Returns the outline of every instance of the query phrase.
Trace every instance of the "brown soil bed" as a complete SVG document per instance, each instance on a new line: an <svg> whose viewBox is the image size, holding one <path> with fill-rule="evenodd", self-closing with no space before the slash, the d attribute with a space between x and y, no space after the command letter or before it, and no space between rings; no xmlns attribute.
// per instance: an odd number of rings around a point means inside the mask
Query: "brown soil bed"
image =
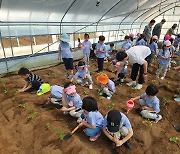
<svg viewBox="0 0 180 154"><path fill-rule="evenodd" d="M113 96L111 100L107 100L106 98L98 96L97 91L99 85L95 79L96 75L95 71L97 67L97 63L95 61L91 61L91 75L93 76L94 84L93 90L91 91L85 87L81 87L77 84L77 90L80 95L83 98L88 95L95 97L98 102L100 112L104 115L111 109L116 108L125 113L126 101L132 97L137 96L144 92L149 83L155 83L159 88L158 96L161 101L160 106L163 119L158 124L152 123L142 118L133 110L129 112L128 117L130 119L134 132L134 134L131 140L133 146L133 150L128 150L123 146L119 148L113 148L109 147L107 138L103 134L98 138L96 142L90 142L81 129L76 132L70 139L65 141L61 140L62 136L66 133L69 132L75 128L77 124L75 119L67 115L63 115L60 110L52 108L42 108L36 105L45 101L48 96L48 93L40 97L29 93L16 93L15 90L23 86L24 82L20 77L16 75L3 78L0 79L0 150L2 154L42 154L62 154L60 153L75 154L79 153L82 154L109 154L113 153L136 154L157 154L161 153L166 154L180 154L180 143L174 143L169 141L170 137L176 136L180 138L180 134L174 130L172 126L173 124L180 125L180 104L174 101L173 97L179 90L179 83L178 78L176 78L177 71L172 70L167 73L167 76L164 80L156 79L154 73L156 69L155 67L150 67L150 72L149 77L142 89L138 91L126 86L125 83L121 86L117 86L117 94ZM58 65L58 66L36 71L34 72L41 76L44 80L52 85L57 84L63 86L65 82L64 73L65 72L64 65ZM110 72L105 71L111 78L115 75ZM125 81L127 82L130 80L128 76ZM109 67L107 63L105 68ZM135 106L138 107L137 103Z"/></svg>

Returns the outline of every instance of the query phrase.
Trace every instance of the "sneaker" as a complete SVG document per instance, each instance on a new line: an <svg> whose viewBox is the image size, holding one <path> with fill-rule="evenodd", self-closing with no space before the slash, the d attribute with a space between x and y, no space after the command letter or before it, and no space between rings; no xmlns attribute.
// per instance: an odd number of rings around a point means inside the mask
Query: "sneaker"
<svg viewBox="0 0 180 154"><path fill-rule="evenodd" d="M132 81L126 84L129 86L133 86L136 85L136 81Z"/></svg>
<svg viewBox="0 0 180 154"><path fill-rule="evenodd" d="M129 140L128 140L123 144L127 147L125 148L132 149L132 146Z"/></svg>
<svg viewBox="0 0 180 154"><path fill-rule="evenodd" d="M89 87L90 90L94 89L93 88L92 84L90 84Z"/></svg>
<svg viewBox="0 0 180 154"><path fill-rule="evenodd" d="M64 115L68 115L70 113L65 111L63 113Z"/></svg>
<svg viewBox="0 0 180 154"><path fill-rule="evenodd" d="M164 77L159 78L162 80L164 80Z"/></svg>
<svg viewBox="0 0 180 154"><path fill-rule="evenodd" d="M138 90L142 88L142 84L137 84L135 88L136 89Z"/></svg>
<svg viewBox="0 0 180 154"><path fill-rule="evenodd" d="M123 83L124 81L124 79L120 79L120 83Z"/></svg>
<svg viewBox="0 0 180 154"><path fill-rule="evenodd" d="M77 123L81 123L83 120L80 116L77 120Z"/></svg>
<svg viewBox="0 0 180 154"><path fill-rule="evenodd" d="M93 142L97 140L97 139L100 135L102 133L99 133L95 136L93 136L89 137L89 140Z"/></svg>
<svg viewBox="0 0 180 154"><path fill-rule="evenodd" d="M103 92L99 92L99 95L102 96L103 96L104 93Z"/></svg>
<svg viewBox="0 0 180 154"><path fill-rule="evenodd" d="M110 100L112 96L111 94L111 96L107 96L107 99Z"/></svg>
<svg viewBox="0 0 180 154"><path fill-rule="evenodd" d="M155 123L156 123L163 118L162 117L161 115L157 115L159 116L155 119Z"/></svg>

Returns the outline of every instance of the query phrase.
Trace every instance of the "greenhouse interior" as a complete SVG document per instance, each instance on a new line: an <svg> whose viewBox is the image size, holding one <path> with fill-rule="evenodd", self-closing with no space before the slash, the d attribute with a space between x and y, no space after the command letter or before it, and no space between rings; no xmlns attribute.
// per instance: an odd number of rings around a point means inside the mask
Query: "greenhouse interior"
<svg viewBox="0 0 180 154"><path fill-rule="evenodd" d="M0 76L1 116L0 136L1 139L0 150L2 154L55 154L57 153L78 154L92 153L97 154L123 153L130 154L151 154L155 153L172 154L180 154L180 103L180 88L179 84L180 74L179 70L180 50L180 0L0 0ZM108 111L117 109L124 113L123 116L131 121L133 132L132 139L126 138L130 133L125 138L115 137L114 132L110 137L106 134L111 132L107 130L104 134L104 128L102 128L101 136L90 136L88 140L86 129L84 131L77 130L74 134L73 130L77 124L75 120L63 114L66 110L41 108L38 105L47 99L48 95L36 96L15 90L25 83L20 80L21 73L20 72L21 68L26 68L43 77L44 82L54 85L60 85L64 88L62 96L64 95L65 84L73 74L68 74L71 70L71 61L65 62L63 57L59 58L59 54L62 54L63 46L62 48L63 38L66 34L70 51L75 50L72 54L74 65L78 66L74 71L74 75L81 65L78 62L85 58L84 50L87 46L82 44L86 41L85 36L86 34L91 45L87 68L92 76L91 80L85 83L91 82L88 89L87 87L78 85L77 90L83 99L88 96L94 97L99 104L99 111L104 115L110 114ZM135 102L137 95L141 99L144 92L147 94L146 100L150 99L147 93L150 84L155 84L159 90L157 95L160 101L160 105L154 105L150 102L151 106L141 110L141 116L143 116L142 112L148 108L152 111L160 106L161 110L162 116L155 112L159 119L155 119L156 123L152 122L149 117L143 118L138 116L134 108L138 106ZM147 68L144 63L132 62L129 51L135 49L141 51L141 46L146 46L151 53L149 53L152 57L153 53L150 46L154 38L158 50L150 61L144 59L143 61L147 61ZM116 86L115 96L109 95L105 93L107 97L100 96L98 89L101 82L99 78L103 75L109 76L108 81L112 79ZM162 59L170 64L161 66L160 59L166 48L168 43L173 47L169 57ZM134 84L133 75L133 70L139 70L140 66L140 72L137 71L135 76L140 75L136 87L129 88L124 81L129 82L132 78L131 84ZM122 52L127 54L129 60L128 64L117 64L119 61L117 55ZM98 57L102 49L97 47L103 42L104 47L103 52L107 50L106 60ZM119 76L119 68L127 69L125 65L128 66L128 72L123 78ZM126 112L126 103L129 99L133 100L133 107ZM110 61L112 57L111 48L112 43L117 54L114 61ZM124 49L123 44L127 41L126 37L131 41L129 49ZM66 132L71 132L71 139L65 139ZM156 30L160 32L158 37L155 32L155 26L162 26ZM150 38L147 37L145 31L147 27L149 28ZM145 45L138 45L138 42L144 39ZM87 121L84 127L95 128L88 125L90 125ZM137 59L141 59L141 54L137 53ZM65 72L69 75L67 79L64 76ZM123 144L127 144L131 149L126 148ZM104 62L104 71L100 66ZM132 140L132 146L129 146L129 140ZM110 138L113 146L108 144ZM140 65L135 68L134 63ZM162 71L162 78L158 73ZM69 81L74 81L75 76ZM112 88L107 89L112 93ZM116 84L117 80L121 83ZM42 91L42 83L40 87ZM15 81L16 83L10 84ZM149 95L155 97L155 95Z"/></svg>

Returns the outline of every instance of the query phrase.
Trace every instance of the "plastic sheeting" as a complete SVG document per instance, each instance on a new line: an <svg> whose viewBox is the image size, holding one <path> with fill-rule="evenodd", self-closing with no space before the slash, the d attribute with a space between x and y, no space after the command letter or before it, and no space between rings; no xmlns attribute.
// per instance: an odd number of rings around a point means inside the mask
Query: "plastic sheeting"
<svg viewBox="0 0 180 154"><path fill-rule="evenodd" d="M20 36L37 35L56 34L64 32L71 33L82 32L105 31L118 31L124 29L140 28L143 23L147 24L151 19L156 17L166 11L180 5L180 0L100 0L99 6L96 5L97 0L2 0L0 14L1 14L0 19L1 33L2 37L15 36L13 37ZM178 10L174 15L179 15Z"/></svg>

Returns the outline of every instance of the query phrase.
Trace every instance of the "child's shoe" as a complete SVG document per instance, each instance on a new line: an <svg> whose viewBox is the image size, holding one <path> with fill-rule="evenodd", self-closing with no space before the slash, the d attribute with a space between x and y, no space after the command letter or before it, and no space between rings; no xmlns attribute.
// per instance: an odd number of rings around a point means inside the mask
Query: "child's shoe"
<svg viewBox="0 0 180 154"><path fill-rule="evenodd" d="M93 142L97 140L97 139L100 135L102 133L99 133L95 136L93 136L89 137L89 140Z"/></svg>
<svg viewBox="0 0 180 154"><path fill-rule="evenodd" d="M126 84L129 86L133 86L136 85L136 81L132 81Z"/></svg>
<svg viewBox="0 0 180 154"><path fill-rule="evenodd" d="M162 80L164 80L164 77L159 78Z"/></svg>
<svg viewBox="0 0 180 154"><path fill-rule="evenodd" d="M162 117L161 115L160 115L159 114L155 120L155 124L156 123L163 118Z"/></svg>
<svg viewBox="0 0 180 154"><path fill-rule="evenodd" d="M90 90L94 89L93 88L92 84L90 84L89 87Z"/></svg>
<svg viewBox="0 0 180 154"><path fill-rule="evenodd" d="M124 81L124 79L120 79L120 83L123 83Z"/></svg>
<svg viewBox="0 0 180 154"><path fill-rule="evenodd" d="M109 101L112 97L112 94L111 96L107 96L107 98Z"/></svg>
<svg viewBox="0 0 180 154"><path fill-rule="evenodd" d="M142 84L137 84L137 87L136 85L135 89L140 90L142 88Z"/></svg>
<svg viewBox="0 0 180 154"><path fill-rule="evenodd" d="M66 111L63 112L64 115L68 115L70 113Z"/></svg>

